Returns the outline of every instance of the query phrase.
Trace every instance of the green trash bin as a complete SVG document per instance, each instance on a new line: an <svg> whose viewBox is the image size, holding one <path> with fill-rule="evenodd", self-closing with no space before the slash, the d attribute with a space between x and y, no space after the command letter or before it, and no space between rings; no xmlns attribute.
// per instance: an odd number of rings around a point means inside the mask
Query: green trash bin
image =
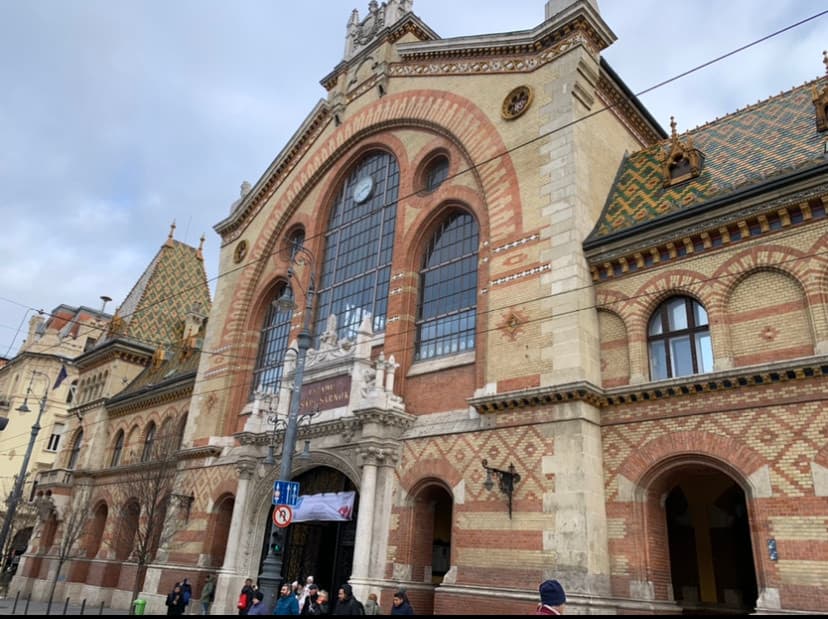
<svg viewBox="0 0 828 619"><path fill-rule="evenodd" d="M134 615L144 615L145 608L146 604L146 600L141 599L137 599L133 602L134 608Z"/></svg>

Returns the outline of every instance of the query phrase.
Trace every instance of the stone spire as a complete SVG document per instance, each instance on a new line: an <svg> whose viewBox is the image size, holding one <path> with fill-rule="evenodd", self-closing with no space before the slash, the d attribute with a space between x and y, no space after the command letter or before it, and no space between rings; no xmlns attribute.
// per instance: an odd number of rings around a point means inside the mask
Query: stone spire
<svg viewBox="0 0 828 619"><path fill-rule="evenodd" d="M364 19L360 19L359 10L353 9L346 28L345 60L349 60L376 38L378 33L386 27L394 24L412 10L414 0L389 0L380 4L375 0L370 0L367 13Z"/></svg>

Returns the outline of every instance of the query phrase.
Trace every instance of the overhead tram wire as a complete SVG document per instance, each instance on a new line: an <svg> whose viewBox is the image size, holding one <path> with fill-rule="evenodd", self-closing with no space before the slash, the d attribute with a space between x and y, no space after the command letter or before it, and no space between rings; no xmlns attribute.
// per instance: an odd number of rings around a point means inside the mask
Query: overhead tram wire
<svg viewBox="0 0 828 619"><path fill-rule="evenodd" d="M654 91L739 53L824 16L828 14L828 10L823 10L718 56L633 94L636 98ZM459 171L445 179L447 181L476 170L480 167L535 143L552 135L614 108L620 104L612 103L585 115L509 148L487 159ZM220 278L267 260L277 253L277 250L207 279L208 284L216 281ZM193 286L163 298L122 318L128 317L196 289L201 286ZM353 223L369 218L391 204L381 205L361 218L357 218ZM415 196L419 193L415 191L396 199L397 204ZM45 312L0 296L0 300L5 300L39 312ZM306 237L305 241L325 236L322 234Z"/></svg>
<svg viewBox="0 0 828 619"><path fill-rule="evenodd" d="M611 306L636 300L661 295L664 291L659 290L626 297L601 304L591 304L580 308L563 311L552 316L558 318L585 311L611 308ZM590 285L576 288L565 292L536 297L517 303L488 310L479 315L484 315L494 312L524 306L529 303L533 303L547 300L563 294L569 294L589 289L594 286ZM718 276L698 279L693 282L694 285L728 279L736 279L742 274L723 274ZM828 250L794 257L776 264L781 265L821 256L828 256ZM200 354L213 355L222 355L237 360L251 362L257 357L252 357L202 350ZM221 393L236 388L232 380L230 386L211 389L199 392L199 396ZM550 316L543 316L525 321L522 325L534 324L549 320ZM250 372L249 368L238 368L228 372L226 376L231 376L235 374L246 375ZM28 432L10 436L3 440L3 448L8 446L4 444L9 440L28 436ZM497 331L500 327L493 327L475 332L480 335L484 335ZM385 349L386 356L404 352L408 349ZM83 427L93 427L99 423L107 423L109 419L105 418L97 422L90 422ZM416 328L399 333L402 335L414 333ZM25 446L26 442L10 446L12 449ZM0 456L6 454L10 452L0 452ZM795 234L805 234L804 230Z"/></svg>

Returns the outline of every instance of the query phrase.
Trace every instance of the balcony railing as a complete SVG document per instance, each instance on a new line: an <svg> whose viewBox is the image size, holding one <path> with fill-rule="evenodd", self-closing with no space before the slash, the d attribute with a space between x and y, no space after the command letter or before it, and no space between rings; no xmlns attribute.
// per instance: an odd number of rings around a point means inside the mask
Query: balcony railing
<svg viewBox="0 0 828 619"><path fill-rule="evenodd" d="M71 486L73 480L74 472L69 469L53 469L39 473L37 486L38 490L66 486Z"/></svg>

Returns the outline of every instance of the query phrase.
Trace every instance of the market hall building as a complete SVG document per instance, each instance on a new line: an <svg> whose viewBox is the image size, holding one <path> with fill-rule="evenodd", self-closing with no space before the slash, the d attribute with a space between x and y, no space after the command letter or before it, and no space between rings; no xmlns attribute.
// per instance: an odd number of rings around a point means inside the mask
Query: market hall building
<svg viewBox="0 0 828 619"><path fill-rule="evenodd" d="M535 607L538 582L557 577L567 590L567 613L667 613L683 611L818 611L828 608L828 416L825 400L828 361L828 238L826 234L828 77L819 78L688 132L662 129L600 55L616 39L592 0L551 0L540 25L528 31L442 39L412 12L412 0L390 0L348 20L345 56L322 82L327 92L256 184L245 184L228 217L215 226L222 244L218 283L205 327L184 303L177 310L188 349L200 355L197 372L185 372L190 355L130 356L161 378L143 381L141 390L102 404L93 441L78 446L101 456L64 455L64 473L98 480L137 465L109 457L118 447L115 425L126 413L147 420L169 400L174 420L184 419L171 514L178 529L145 569L141 595L158 611L174 582L190 577L196 600L207 573L219 575L214 612L233 612L244 578L257 578L269 549L273 489L284 432L274 422L287 412L297 363L296 342L306 321L315 336L303 370L299 436L291 474L306 494L356 491L351 521L292 524L284 554L284 578L312 576L333 593L347 579L360 599L377 592L385 609L395 589L405 587L418 614L528 614ZM60 592L125 606L131 601L127 580L105 584L107 564L130 570L129 549L104 542L135 515L128 497L100 487L87 551ZM35 540L14 581L20 590L45 592L55 547ZM163 397L165 362L178 390ZM53 475L55 490L72 491L66 476ZM296 301L293 311L273 302L286 296Z"/></svg>

